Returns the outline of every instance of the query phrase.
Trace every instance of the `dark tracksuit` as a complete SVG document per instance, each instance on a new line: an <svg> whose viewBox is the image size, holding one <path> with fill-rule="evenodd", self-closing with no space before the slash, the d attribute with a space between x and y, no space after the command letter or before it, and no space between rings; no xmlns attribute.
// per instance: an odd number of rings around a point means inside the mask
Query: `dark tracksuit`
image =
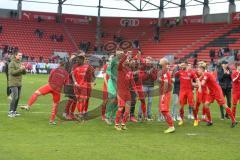
<svg viewBox="0 0 240 160"><path fill-rule="evenodd" d="M224 97L225 96L227 100L227 104L230 108L231 106L231 96L232 82L231 73L232 75L232 70L229 68L228 67L229 73L229 74L224 73L224 71L222 67L220 67L218 71L218 77L219 85L221 86L223 93ZM224 117L224 111L222 106L220 106L221 116L223 119ZM227 117L228 117L227 113L226 116Z"/></svg>

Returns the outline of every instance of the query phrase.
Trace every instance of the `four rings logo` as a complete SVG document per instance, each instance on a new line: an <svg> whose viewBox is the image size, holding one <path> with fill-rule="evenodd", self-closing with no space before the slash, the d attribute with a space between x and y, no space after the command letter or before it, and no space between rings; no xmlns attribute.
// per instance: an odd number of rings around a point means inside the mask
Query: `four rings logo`
<svg viewBox="0 0 240 160"><path fill-rule="evenodd" d="M139 19L121 19L120 21L120 25L123 26L139 26L140 22Z"/></svg>

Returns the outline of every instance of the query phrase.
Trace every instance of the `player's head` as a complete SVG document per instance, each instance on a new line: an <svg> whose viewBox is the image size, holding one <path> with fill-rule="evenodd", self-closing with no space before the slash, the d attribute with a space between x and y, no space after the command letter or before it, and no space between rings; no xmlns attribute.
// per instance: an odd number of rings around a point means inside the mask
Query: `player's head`
<svg viewBox="0 0 240 160"><path fill-rule="evenodd" d="M116 56L118 57L122 57L122 56L124 53L125 52L121 49L117 49L119 50L116 50Z"/></svg>
<svg viewBox="0 0 240 160"><path fill-rule="evenodd" d="M76 56L75 61L76 59L76 62L79 66L84 64L85 58L85 56Z"/></svg>
<svg viewBox="0 0 240 160"><path fill-rule="evenodd" d="M152 58L149 56L145 58L145 61L147 66L151 66L152 62Z"/></svg>
<svg viewBox="0 0 240 160"><path fill-rule="evenodd" d="M160 59L159 63L161 67L162 65L163 70L164 69L168 68L169 62L166 58L161 58L163 59Z"/></svg>
<svg viewBox="0 0 240 160"><path fill-rule="evenodd" d="M237 71L240 72L240 62L236 62L235 65Z"/></svg>
<svg viewBox="0 0 240 160"><path fill-rule="evenodd" d="M179 65L180 69L185 70L187 69L187 62L186 61L182 61Z"/></svg>
<svg viewBox="0 0 240 160"><path fill-rule="evenodd" d="M133 52L130 50L128 51L127 52L128 55L132 55Z"/></svg>
<svg viewBox="0 0 240 160"><path fill-rule="evenodd" d="M225 61L222 61L221 65L225 70L228 66L228 62L224 60Z"/></svg>
<svg viewBox="0 0 240 160"><path fill-rule="evenodd" d="M204 62L202 62L198 64L197 73L200 75L202 75L205 71L207 68L207 64Z"/></svg>
<svg viewBox="0 0 240 160"><path fill-rule="evenodd" d="M17 51L14 55L14 56L16 60L20 60L21 62L22 58L22 53L18 52Z"/></svg>
<svg viewBox="0 0 240 160"><path fill-rule="evenodd" d="M193 64L189 63L187 65L187 70L191 70L192 69L192 65Z"/></svg>
<svg viewBox="0 0 240 160"><path fill-rule="evenodd" d="M78 55L76 53L72 53L69 59L71 61Z"/></svg>

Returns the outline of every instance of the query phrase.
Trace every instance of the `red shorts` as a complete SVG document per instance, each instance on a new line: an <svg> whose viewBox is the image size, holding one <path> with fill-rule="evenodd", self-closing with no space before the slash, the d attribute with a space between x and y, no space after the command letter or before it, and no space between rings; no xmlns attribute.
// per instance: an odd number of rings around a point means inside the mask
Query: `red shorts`
<svg viewBox="0 0 240 160"><path fill-rule="evenodd" d="M130 92L127 92L125 91L117 94L118 106L121 107L126 106L126 103L129 101L131 101L131 96Z"/></svg>
<svg viewBox="0 0 240 160"><path fill-rule="evenodd" d="M238 103L239 101L240 103L240 92L235 92L237 93L232 93L232 103L233 105L237 105Z"/></svg>
<svg viewBox="0 0 240 160"><path fill-rule="evenodd" d="M75 86L74 87L74 94L75 94L77 98L81 98L86 99L89 97L89 91L87 87L83 87L79 86L81 87Z"/></svg>
<svg viewBox="0 0 240 160"><path fill-rule="evenodd" d="M47 84L43 86L38 89L38 91L42 94L40 95L45 95L50 93L51 94L52 94L53 101L54 103L58 103L60 101L60 97L61 97L60 93L57 92L52 89L49 84Z"/></svg>
<svg viewBox="0 0 240 160"><path fill-rule="evenodd" d="M169 92L164 95L159 96L159 111L164 112L169 112L169 110L171 102L171 92Z"/></svg>
<svg viewBox="0 0 240 160"><path fill-rule="evenodd" d="M208 94L207 92L201 92L201 93L197 91L196 96L196 102L202 104L200 103L205 103L207 98Z"/></svg>
<svg viewBox="0 0 240 160"><path fill-rule="evenodd" d="M194 106L194 98L193 91L192 90L188 91L190 90L182 90L184 91L180 90L180 94L179 97L180 101L180 105L183 106L187 104L187 102L190 106Z"/></svg>
<svg viewBox="0 0 240 160"><path fill-rule="evenodd" d="M224 104L226 104L226 102L221 89L219 90L218 90L214 92L210 92L207 97L206 102L213 103L215 99L220 106Z"/></svg>

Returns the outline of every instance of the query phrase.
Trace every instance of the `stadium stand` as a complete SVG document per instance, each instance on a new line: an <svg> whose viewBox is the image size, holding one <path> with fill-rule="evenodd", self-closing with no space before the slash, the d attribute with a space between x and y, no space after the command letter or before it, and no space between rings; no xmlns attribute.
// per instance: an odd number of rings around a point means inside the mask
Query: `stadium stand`
<svg viewBox="0 0 240 160"><path fill-rule="evenodd" d="M197 54L199 59L207 61L210 61L209 52L212 49L217 50L220 48L240 49L240 25L239 21L229 24L225 23L221 23L199 24L201 23L185 24L171 27L167 26L160 27L160 41L158 42L154 41L154 37L156 29L156 25L152 24L152 19L141 19L141 24L137 26L131 26L119 25L120 18L114 18L102 17L102 45L106 44L109 41L113 41L113 36L119 36L128 41L138 40L144 56L151 56L155 58L159 58L170 54L175 56L176 58L191 57L190 55L194 53ZM43 21L39 22L35 20L25 20L6 19L0 18L0 24L4 29L0 36L0 43L15 46L17 46L22 53L31 57L38 57L43 56L45 60L52 56L54 51L62 51L70 53L79 50L80 42L90 42L89 53L94 52L94 48L96 40L96 24L94 18L93 23L79 24L69 23L71 22L57 23L54 21ZM63 42L52 41L50 37L54 34L59 35L63 35L64 39ZM34 32L37 28L44 32L42 38L37 37Z"/></svg>

